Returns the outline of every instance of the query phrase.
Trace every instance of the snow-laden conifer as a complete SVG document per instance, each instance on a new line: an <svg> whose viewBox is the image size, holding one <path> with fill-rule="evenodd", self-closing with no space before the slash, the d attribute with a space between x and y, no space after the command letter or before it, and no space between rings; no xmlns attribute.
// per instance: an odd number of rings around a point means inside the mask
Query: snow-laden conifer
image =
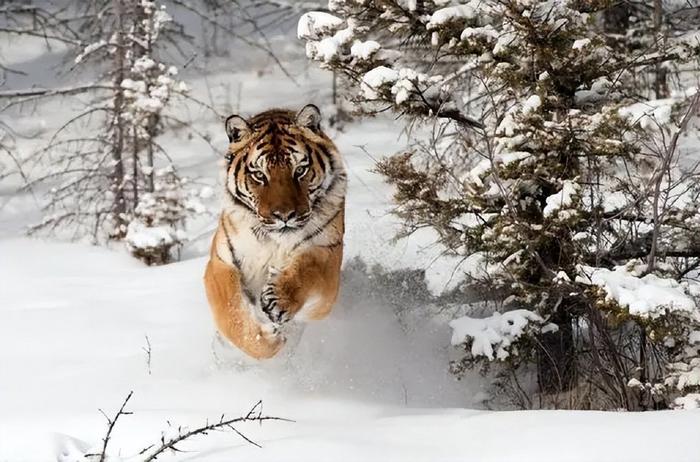
<svg viewBox="0 0 700 462"><path fill-rule="evenodd" d="M465 278L471 288L483 287L494 315L455 319L453 343L464 345L465 358L452 365L456 372L482 364L529 399L537 393L540 405L631 409L663 407L693 402L676 398L697 391L697 332L700 320L693 277L700 262L697 171L686 155L691 148L685 135L695 127L700 98L696 82L686 76L696 67L700 44L692 27L665 27L649 15L632 20L629 36L609 28L614 2L540 1L387 1L331 0L328 13L309 13L300 20L299 37L305 41L308 57L356 82L349 95L366 114L390 110L400 115L415 134L415 149L389 157L377 167L395 187L396 214L403 219L406 234L426 226L435 230L447 251L474 262ZM674 24L679 5L667 4L652 12ZM635 34L648 19L657 39L640 38ZM671 68L677 79L667 77Z"/></svg>

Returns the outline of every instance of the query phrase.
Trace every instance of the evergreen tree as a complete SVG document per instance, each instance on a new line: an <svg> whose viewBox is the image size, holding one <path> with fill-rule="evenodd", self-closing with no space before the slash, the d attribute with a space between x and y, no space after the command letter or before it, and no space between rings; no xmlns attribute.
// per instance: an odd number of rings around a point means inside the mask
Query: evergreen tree
<svg viewBox="0 0 700 462"><path fill-rule="evenodd" d="M651 92L639 73L658 73L658 67L684 69L695 66L700 46L691 30L664 36L664 43L637 41L638 53L629 53L632 39L604 26L614 4L606 1L477 0L449 6L447 1L394 0L378 1L332 0L329 13L309 13L300 20L298 34L306 43L308 57L356 82L353 96L358 108L369 114L389 109L403 116L408 125L422 122L433 129L431 137L419 138L411 152L395 154L379 164L378 169L396 188L396 212L404 221L407 233L423 227L434 228L445 248L474 262L469 281L489 288L498 311L486 319L463 318L453 321L453 343L465 346L466 357L453 365L456 372L482 364L496 371L501 389L509 388L530 404L535 393L541 406L641 409L669 406L682 394L697 398L700 316L694 297L698 290L688 278L700 263L700 245L697 241L697 171L687 168L679 144L697 112L700 98L692 82L678 81L673 91ZM534 366L537 387L520 386ZM659 87L672 84L667 77L651 79Z"/></svg>

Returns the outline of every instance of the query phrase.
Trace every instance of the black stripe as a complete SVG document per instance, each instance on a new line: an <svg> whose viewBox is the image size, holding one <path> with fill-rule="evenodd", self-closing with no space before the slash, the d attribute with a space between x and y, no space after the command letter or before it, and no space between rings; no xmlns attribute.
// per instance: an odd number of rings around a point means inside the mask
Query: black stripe
<svg viewBox="0 0 700 462"><path fill-rule="evenodd" d="M248 287L244 285L242 280L241 279L242 292L243 294L251 305L255 305L255 298L253 293Z"/></svg>
<svg viewBox="0 0 700 462"><path fill-rule="evenodd" d="M226 188L226 190L230 198L234 204L241 206L247 209L256 214L258 212L245 202L239 198L234 195L229 189L230 188Z"/></svg>
<svg viewBox="0 0 700 462"><path fill-rule="evenodd" d="M322 245L317 246L317 247L322 248L328 248L328 249L337 247L342 245L343 243L343 241L342 240L330 244Z"/></svg>
<svg viewBox="0 0 700 462"><path fill-rule="evenodd" d="M230 236L228 232L223 218L222 219L222 228L226 238L229 250L231 254L232 264L240 270L241 266L241 262L236 255Z"/></svg>
<svg viewBox="0 0 700 462"><path fill-rule="evenodd" d="M296 250L300 245L317 236L323 232L338 216L342 209L340 209L320 227L305 237L295 245L292 249L292 251Z"/></svg>
<svg viewBox="0 0 700 462"><path fill-rule="evenodd" d="M232 258L232 264L238 269L239 273L239 282L241 287L241 291L243 295L248 301L251 305L255 305L255 300L254 296L252 292L245 283L242 271L241 261L236 254L229 234L222 218L222 223L221 225L227 240L229 250L231 254Z"/></svg>
<svg viewBox="0 0 700 462"><path fill-rule="evenodd" d="M250 178L250 174L248 169L246 168L240 181L237 177L236 180L237 192L241 194L248 199L252 199L252 197L247 190L248 186L248 182Z"/></svg>
<svg viewBox="0 0 700 462"><path fill-rule="evenodd" d="M234 178L237 176L239 169L243 161L239 158L240 159L235 159L236 161L233 167L233 174ZM230 167L229 165L229 169L230 171Z"/></svg>
<svg viewBox="0 0 700 462"><path fill-rule="evenodd" d="M235 194L238 198L240 202L246 204L246 207L252 210L257 213L251 206L247 205L246 200L252 202L253 198L246 190L240 186L239 181L239 177L241 168L244 168L244 162L238 162L234 169L234 182L236 186ZM245 183L248 175L243 175L243 182Z"/></svg>
<svg viewBox="0 0 700 462"><path fill-rule="evenodd" d="M256 239L260 240L266 237L267 237L267 232L260 223L259 225L255 225L252 229L253 233L256 238Z"/></svg>
<svg viewBox="0 0 700 462"><path fill-rule="evenodd" d="M241 159L234 165L232 177L233 175L234 184L236 185L235 196L239 196L243 193L242 196L245 197L246 195L244 191L241 191L241 188L239 187L238 178L241 169L244 163ZM234 195L227 186L227 189L232 196ZM245 202L239 197L237 198L241 202ZM228 179L227 184L228 186Z"/></svg>
<svg viewBox="0 0 700 462"><path fill-rule="evenodd" d="M327 166L327 165L323 155L321 155L317 152L315 150L311 153L315 156L317 163L321 165L321 169L325 174Z"/></svg>
<svg viewBox="0 0 700 462"><path fill-rule="evenodd" d="M312 209L316 206L320 199L324 197L334 188L337 183L338 179L346 179L347 175L345 173L342 173L335 175L328 187L325 190L325 194L317 196L313 203L311 207Z"/></svg>
<svg viewBox="0 0 700 462"><path fill-rule="evenodd" d="M334 158L330 153L327 147L322 145L319 145L319 147L325 157L329 160L330 164L331 171L337 170L336 169L336 163Z"/></svg>

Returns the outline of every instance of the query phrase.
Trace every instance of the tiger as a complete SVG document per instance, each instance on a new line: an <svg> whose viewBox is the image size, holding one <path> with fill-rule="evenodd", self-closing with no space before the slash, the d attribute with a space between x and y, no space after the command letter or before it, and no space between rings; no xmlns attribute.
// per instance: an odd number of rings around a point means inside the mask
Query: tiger
<svg viewBox="0 0 700 462"><path fill-rule="evenodd" d="M345 202L347 179L344 163L335 145L321 128L321 113L316 105L308 104L299 111L272 109L247 119L233 114L224 121L229 143L225 160L224 199L204 276L206 294L218 332L244 353L257 360L271 358L281 350L286 341L284 325L292 320L304 322L323 319L329 314L338 296L343 249Z"/></svg>

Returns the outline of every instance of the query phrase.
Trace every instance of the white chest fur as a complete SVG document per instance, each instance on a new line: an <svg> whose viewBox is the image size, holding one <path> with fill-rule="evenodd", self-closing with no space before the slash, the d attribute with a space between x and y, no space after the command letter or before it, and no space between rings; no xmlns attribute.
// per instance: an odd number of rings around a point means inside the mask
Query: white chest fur
<svg viewBox="0 0 700 462"><path fill-rule="evenodd" d="M264 235L254 235L252 223L248 223L251 219L233 210L227 215L232 225L227 234L227 239L231 242L219 242L218 254L228 263L238 267L243 279L244 285L251 295L257 298L267 281L271 269L279 270L285 267L291 260L294 254L297 240L293 239L276 240Z"/></svg>

